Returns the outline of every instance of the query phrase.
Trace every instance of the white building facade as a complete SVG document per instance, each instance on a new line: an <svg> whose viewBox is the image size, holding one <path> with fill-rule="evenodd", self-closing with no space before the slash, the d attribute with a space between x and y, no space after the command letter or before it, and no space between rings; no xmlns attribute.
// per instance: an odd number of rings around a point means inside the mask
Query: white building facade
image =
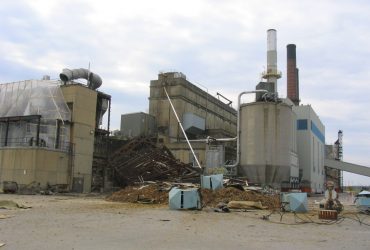
<svg viewBox="0 0 370 250"><path fill-rule="evenodd" d="M300 173L300 180L305 192L320 193L324 192L325 188L324 184L325 178L324 162L325 154L325 128L317 115L310 105L302 105L298 106L292 106L297 115L297 144Z"/></svg>

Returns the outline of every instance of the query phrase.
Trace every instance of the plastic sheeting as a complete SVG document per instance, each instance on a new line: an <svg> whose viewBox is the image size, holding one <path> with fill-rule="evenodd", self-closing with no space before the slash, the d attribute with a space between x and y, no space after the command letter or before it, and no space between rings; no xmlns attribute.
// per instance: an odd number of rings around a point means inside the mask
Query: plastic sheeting
<svg viewBox="0 0 370 250"><path fill-rule="evenodd" d="M56 148L65 149L69 143L69 125L64 123L71 120L71 113L65 101L61 90L59 81L41 80L28 80L24 81L2 84L0 86L0 117L22 117L34 115L41 115L39 142L39 146L51 148ZM9 123L7 141L7 146L17 147L32 146L36 145L37 120L21 120L15 121ZM4 122L0 124L0 146L3 146L6 133L6 128L7 124ZM58 124L57 120L61 121L59 133L59 142L56 138Z"/></svg>
<svg viewBox="0 0 370 250"><path fill-rule="evenodd" d="M71 116L70 112L64 100L64 98L59 86L59 81L31 80L27 81L23 81L3 84L0 85L0 117L24 116L33 115L41 115L43 119L53 119L70 120Z"/></svg>

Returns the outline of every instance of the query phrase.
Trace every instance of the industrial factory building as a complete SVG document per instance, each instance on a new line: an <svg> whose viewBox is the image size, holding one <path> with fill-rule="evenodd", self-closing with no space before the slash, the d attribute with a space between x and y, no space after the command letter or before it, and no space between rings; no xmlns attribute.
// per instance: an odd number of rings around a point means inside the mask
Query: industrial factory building
<svg viewBox="0 0 370 250"><path fill-rule="evenodd" d="M106 160L107 154L104 142L109 133L109 123L108 130L100 129L103 114L110 108L110 96L96 90L101 84L100 76L82 69L72 71L65 69L61 75L62 81L56 80L49 80L49 77L45 77L41 80L31 80L2 84L0 86L0 182L2 186L8 183L16 183L19 192L30 187L43 189L53 186L65 191L90 192L103 166L98 163L100 159ZM89 79L88 86L72 81L78 78Z"/></svg>
<svg viewBox="0 0 370 250"><path fill-rule="evenodd" d="M297 122L296 126L297 130L297 151L299 162L299 180L302 191L309 192L322 193L325 189L324 185L325 179L324 161L325 155L325 127L318 116L310 105L300 105L299 90L299 71L296 64L296 45L290 43L287 47L287 98L291 100L294 104L292 107L297 117Z"/></svg>
<svg viewBox="0 0 370 250"><path fill-rule="evenodd" d="M149 113L156 118L158 129L158 142L166 145L174 154L176 158L186 163L191 162L196 164L185 140L175 116L172 111L168 100L164 92L164 85L172 101L177 114L181 119L184 129L190 139L200 139L209 136L213 138L235 137L236 133L236 111L230 106L224 103L188 81L184 74L175 72L160 73L157 80L152 80L150 84ZM215 163L214 158L220 158L218 165L212 167L219 167L223 166L225 160L233 158L233 148L228 147L228 145L222 145L212 148L212 151L208 152L208 160L206 152L211 148L203 142L193 142L192 144L200 163L210 166L210 163ZM214 150L219 151L216 155L212 154Z"/></svg>
<svg viewBox="0 0 370 250"><path fill-rule="evenodd" d="M170 97L178 116L181 120L185 131L188 137L192 142L192 146L201 165L207 168L222 167L227 160L235 159L235 150L232 142L224 144L208 144L204 143L206 138L215 138L236 137L236 110L231 107L230 103L225 103L188 81L183 73L177 72L166 72L158 74L158 79L150 81L149 114L139 113L122 115L121 120L122 135L140 136L152 134L149 130L154 131L157 136L158 143L164 145L169 148L176 158L183 162L193 164L195 167L197 164L190 150L164 91L164 85ZM156 123L156 130L152 127Z"/></svg>
<svg viewBox="0 0 370 250"><path fill-rule="evenodd" d="M144 121L151 120L150 127L156 126L156 132L158 143L166 145L181 162L195 164L194 157L186 142L175 114L171 109L170 99L200 163L206 170L221 166L225 166L228 175L246 177L250 183L267 185L284 190L297 189L311 193L322 193L325 189L324 182L329 179L328 173L337 172L336 176L341 176L340 170L328 170L339 168L325 160L325 127L314 110L310 105L300 105L299 92L299 71L296 65L296 46L292 44L287 45L287 98L279 98L277 91L277 81L281 76L281 72L277 70L276 30L270 29L267 33L267 69L262 75L266 81L258 83L255 90L243 92L239 95L237 111L227 103L222 102L188 81L183 73L177 72L160 73L157 80L152 80L150 85L149 114L138 113L136 118L140 118L142 122L135 124L129 121L132 114L122 115L122 123L131 124L122 133L135 130L139 126L147 126ZM257 94L254 102L242 104L239 97L245 94ZM145 130L139 130L136 135L145 135ZM169 99L165 96L167 90Z"/></svg>
<svg viewBox="0 0 370 250"><path fill-rule="evenodd" d="M324 184L326 180L334 180L338 188L341 184L341 170L370 176L369 168L348 163L342 162L341 135L338 141L338 155L332 157L335 146L325 145L325 126L311 106L300 104L298 69L296 63L296 46L292 44L287 45L287 98L281 98L277 92L277 81L282 76L277 67L276 30L270 29L267 33L267 66L262 75L265 81L258 83L255 89L243 91L239 94L236 110L231 106L232 102L220 93L215 97L209 94L207 88L195 86L182 72L161 72L155 80L150 81L149 114L141 112L121 115L121 139L114 142L109 136L111 96L97 90L102 83L101 77L85 69L65 70L60 74L60 80L51 80L47 76L42 79L0 84L0 189L9 184L16 183L18 190L25 190L30 187L42 189L56 187L60 190L79 192L99 191L111 188L117 172L122 176L126 167L133 167L131 160L120 166L123 157L117 157L130 150L130 139L139 137L150 144L151 149L158 146L166 146L165 155L159 154L172 163L180 161L204 169L203 174L219 172L229 176L245 178L252 184L258 184L283 190L300 189L305 192L322 193L325 188ZM109 153L113 153L113 143L118 148L127 143L117 154L113 165L109 163ZM255 101L248 103L241 103L241 97L248 94L255 94ZM87 79L87 85L75 81L80 78ZM146 155L146 165L155 161ZM107 114L107 123L102 126L103 116ZM135 166L140 166L140 157L137 157ZM135 175L132 179L140 178L142 182L144 177ZM195 169L187 165L191 172Z"/></svg>
<svg viewBox="0 0 370 250"><path fill-rule="evenodd" d="M137 131L136 136L145 134L145 132L136 130L150 117L155 118L158 143L166 145L177 158L186 163L195 163L193 156L186 142L175 114L171 109L170 103L166 96L166 90L187 136L201 165L207 169L223 166L228 170L227 174L247 177L250 183L268 185L278 188L299 188L299 182L306 183L306 187L309 192L322 192L324 180L324 157L325 129L318 117L310 106L299 105L298 71L295 60L295 45L288 45L288 98L279 98L277 91L277 81L281 76L281 72L277 68L276 31L272 29L267 32L268 37L267 48L267 70L262 74L266 82L261 82L256 86L256 90L244 92L239 95L237 111L233 109L228 103L224 103L188 81L183 73L177 72L160 73L157 80L152 80L150 85L149 114L137 113L136 118L142 122L134 123L129 121L133 119L131 114L123 115L121 125L123 129L122 134ZM256 94L255 102L241 104L240 99L242 94ZM125 128L126 124L131 125Z"/></svg>
<svg viewBox="0 0 370 250"><path fill-rule="evenodd" d="M300 174L301 184L310 189L304 189L309 192L317 192L322 193L325 189L324 185L325 177L324 163L325 153L325 128L316 114L310 105L301 105L293 108L297 115L297 143L299 160L300 170Z"/></svg>
<svg viewBox="0 0 370 250"><path fill-rule="evenodd" d="M240 160L239 173L248 177L250 182L273 186L279 188L293 188L298 182L299 170L297 150L296 114L292 108L293 104L289 99L282 99L278 97L277 88L277 80L282 76L277 67L276 34L276 30L270 29L267 33L267 70L261 74L267 82L260 82L256 87L256 91L264 90L266 93L257 93L255 102L240 105L240 150L239 148Z"/></svg>

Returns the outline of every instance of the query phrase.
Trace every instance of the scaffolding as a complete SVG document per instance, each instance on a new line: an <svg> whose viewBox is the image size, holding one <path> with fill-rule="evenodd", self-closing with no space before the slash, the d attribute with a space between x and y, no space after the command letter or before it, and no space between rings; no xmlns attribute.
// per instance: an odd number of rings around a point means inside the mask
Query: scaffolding
<svg viewBox="0 0 370 250"><path fill-rule="evenodd" d="M8 83L0 85L0 147L31 147L35 146L40 147L51 148L65 151L69 150L71 112L66 104L61 90L59 81L43 80L28 80L23 81Z"/></svg>

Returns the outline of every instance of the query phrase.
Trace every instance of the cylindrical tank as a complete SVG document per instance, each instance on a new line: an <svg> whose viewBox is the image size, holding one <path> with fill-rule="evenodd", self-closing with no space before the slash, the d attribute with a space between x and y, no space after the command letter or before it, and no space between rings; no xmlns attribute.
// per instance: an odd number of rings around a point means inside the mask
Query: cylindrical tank
<svg viewBox="0 0 370 250"><path fill-rule="evenodd" d="M249 182L272 186L277 188L281 187L281 182L290 181L292 161L292 152L296 152L295 135L296 133L295 128L296 116L291 107L292 106L285 103L265 102L256 102L241 105L240 109L240 162L239 173L248 177Z"/></svg>

